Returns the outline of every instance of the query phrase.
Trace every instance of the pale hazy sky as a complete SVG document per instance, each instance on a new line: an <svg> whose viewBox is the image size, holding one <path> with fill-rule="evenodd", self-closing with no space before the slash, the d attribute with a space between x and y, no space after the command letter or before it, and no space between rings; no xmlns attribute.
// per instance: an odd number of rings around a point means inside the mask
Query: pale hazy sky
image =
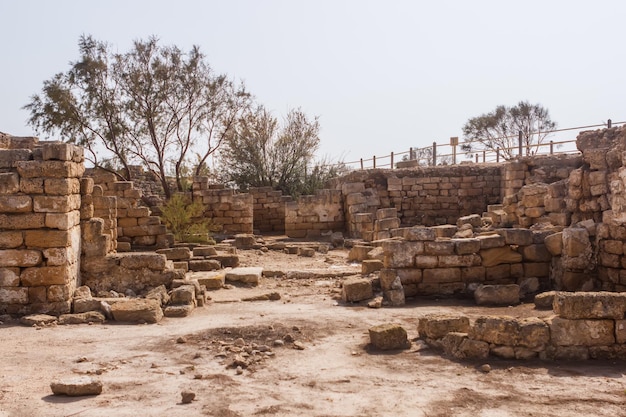
<svg viewBox="0 0 626 417"><path fill-rule="evenodd" d="M77 41L82 33L113 44L121 53L128 50L133 40L157 36L163 45L177 45L186 51L197 43L214 69L244 83L257 100L281 117L291 108L301 107L308 115L321 117L321 154L349 161L448 141L450 136L461 136L461 128L467 119L492 110L499 104L514 105L522 99L548 107L559 128L626 120L626 19L626 1L555 0L495 1L470 0L448 1L265 0L177 1L148 0L102 1L74 0L0 0L0 131L16 135L33 135L26 123L28 113L20 108L56 73L66 71L78 55Z"/></svg>

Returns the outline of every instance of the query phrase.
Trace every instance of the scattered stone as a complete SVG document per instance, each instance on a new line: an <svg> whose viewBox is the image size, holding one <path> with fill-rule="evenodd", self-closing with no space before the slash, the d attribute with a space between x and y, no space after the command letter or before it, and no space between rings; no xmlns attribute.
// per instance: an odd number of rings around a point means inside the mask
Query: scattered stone
<svg viewBox="0 0 626 417"><path fill-rule="evenodd" d="M95 311L89 311L84 313L64 314L59 317L58 324L62 325L79 324L92 323L96 323L103 324L106 320L105 316L101 312Z"/></svg>
<svg viewBox="0 0 626 417"><path fill-rule="evenodd" d="M273 341L273 346L277 347L281 347L284 346L285 342L282 340L278 339Z"/></svg>
<svg viewBox="0 0 626 417"><path fill-rule="evenodd" d="M371 308L377 309L382 307L383 299L384 298L379 296L377 297L376 297L368 303L368 307Z"/></svg>
<svg viewBox="0 0 626 417"><path fill-rule="evenodd" d="M410 347L410 342L408 341L406 329L397 324L383 324L369 328L370 342L375 349L382 350L404 349Z"/></svg>
<svg viewBox="0 0 626 417"><path fill-rule="evenodd" d="M297 255L303 257L314 257L315 253L315 249L314 248L304 247L299 247L298 250Z"/></svg>
<svg viewBox="0 0 626 417"><path fill-rule="evenodd" d="M177 338L176 343L181 344L187 343L187 341L185 337L183 336L181 336Z"/></svg>
<svg viewBox="0 0 626 417"><path fill-rule="evenodd" d="M163 315L167 317L187 317L192 313L195 308L194 304L182 304L178 305L170 305L166 307L163 311Z"/></svg>
<svg viewBox="0 0 626 417"><path fill-rule="evenodd" d="M101 394L103 386L101 382L90 377L83 376L79 377L75 377L54 381L49 385L54 395L80 396L93 395L97 395Z"/></svg>
<svg viewBox="0 0 626 417"><path fill-rule="evenodd" d="M362 267L361 274L364 275L368 275L377 271L379 271L384 268L383 261L376 259L367 259L362 261Z"/></svg>
<svg viewBox="0 0 626 417"><path fill-rule="evenodd" d="M169 297L170 298L164 285L161 285L157 287L152 289L146 293L145 298L148 299L154 299L159 301L162 306L166 305L169 301Z"/></svg>
<svg viewBox="0 0 626 417"><path fill-rule="evenodd" d="M515 305L520 303L520 287L516 284L509 284L507 285L479 285L474 294L475 301L479 305Z"/></svg>
<svg viewBox="0 0 626 417"><path fill-rule="evenodd" d="M232 281L245 283L254 285L258 285L260 279L262 275L263 268L259 267L242 267L240 268L235 268L227 272L225 276L226 281Z"/></svg>
<svg viewBox="0 0 626 417"><path fill-rule="evenodd" d="M342 300L345 302L357 302L373 298L373 291L372 286L370 280L367 279L355 278L344 280L342 291Z"/></svg>
<svg viewBox="0 0 626 417"><path fill-rule="evenodd" d="M74 292L74 299L88 299L92 298L91 291L89 287L85 286L82 286L77 288Z"/></svg>
<svg viewBox="0 0 626 417"><path fill-rule="evenodd" d="M195 398L196 394L194 392L190 391L182 391L181 394L182 399L181 400L182 404L188 404L192 402Z"/></svg>
<svg viewBox="0 0 626 417"><path fill-rule="evenodd" d="M276 292L270 292L272 293L263 294L255 296L243 298L242 301L273 301L280 300L281 298L280 294Z"/></svg>
<svg viewBox="0 0 626 417"><path fill-rule="evenodd" d="M45 325L49 325L57 322L57 317L45 314L35 314L26 316L20 318L20 322L22 325L29 326L38 325L40 326Z"/></svg>
<svg viewBox="0 0 626 417"><path fill-rule="evenodd" d="M162 319L163 313L160 304L157 300L145 299L129 299L122 302L117 302L111 306L111 310L113 317L116 321L139 323L157 323Z"/></svg>
<svg viewBox="0 0 626 417"><path fill-rule="evenodd" d="M482 364L480 368L481 372L485 373L489 373L492 369L490 365L488 364Z"/></svg>
<svg viewBox="0 0 626 417"><path fill-rule="evenodd" d="M293 348L297 350L304 350L305 348L304 344L303 343L299 341L295 341L294 343L293 341Z"/></svg>
<svg viewBox="0 0 626 417"><path fill-rule="evenodd" d="M557 291L549 291L545 292L535 295L534 300L535 308L540 309L544 309L548 310L553 308L553 302Z"/></svg>

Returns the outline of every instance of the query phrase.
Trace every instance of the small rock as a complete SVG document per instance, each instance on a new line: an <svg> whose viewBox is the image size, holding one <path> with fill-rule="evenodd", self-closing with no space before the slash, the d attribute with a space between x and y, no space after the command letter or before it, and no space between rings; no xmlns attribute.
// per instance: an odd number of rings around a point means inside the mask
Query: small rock
<svg viewBox="0 0 626 417"><path fill-rule="evenodd" d="M188 404L192 402L195 398L196 394L194 392L190 391L182 391L184 392L181 392L182 401L181 399L182 404Z"/></svg>
<svg viewBox="0 0 626 417"><path fill-rule="evenodd" d="M294 349L299 350L304 350L305 348L304 344L301 344L303 343L299 341L295 341L293 344Z"/></svg>
<svg viewBox="0 0 626 417"><path fill-rule="evenodd" d="M245 346L245 340L242 338L238 338L232 343L236 346L240 347Z"/></svg>
<svg viewBox="0 0 626 417"><path fill-rule="evenodd" d="M237 375L241 375L243 372L243 370L241 366L238 366L236 369L236 373Z"/></svg>
<svg viewBox="0 0 626 417"><path fill-rule="evenodd" d="M183 344L187 342L186 338L182 336L181 336L177 338L176 343L181 344Z"/></svg>
<svg viewBox="0 0 626 417"><path fill-rule="evenodd" d="M285 334L283 337L283 341L287 343L290 343L294 341L294 339L292 335L290 334Z"/></svg>
<svg viewBox="0 0 626 417"><path fill-rule="evenodd" d="M377 297L372 300L373 301L368 302L367 306L370 308L372 308L377 309L382 307L383 299L383 297Z"/></svg>
<svg viewBox="0 0 626 417"><path fill-rule="evenodd" d="M277 339L278 340L274 340L273 343L274 346L284 346L285 342L283 340Z"/></svg>
<svg viewBox="0 0 626 417"><path fill-rule="evenodd" d="M480 368L481 372L485 373L489 373L491 370L492 369L490 365L488 364L483 364Z"/></svg>

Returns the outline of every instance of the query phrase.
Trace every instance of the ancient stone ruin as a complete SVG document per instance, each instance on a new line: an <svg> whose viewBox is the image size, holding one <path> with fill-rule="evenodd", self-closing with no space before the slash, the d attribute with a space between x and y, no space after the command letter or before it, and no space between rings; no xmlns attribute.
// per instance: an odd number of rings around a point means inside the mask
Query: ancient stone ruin
<svg viewBox="0 0 626 417"><path fill-rule="evenodd" d="M135 322L158 322L164 314L171 317L188 315L194 307L205 305L208 290L221 287L227 279L256 285L264 270L240 268L236 250L255 247L254 233L282 233L291 238L328 242L326 248L345 244L351 248L349 258L362 264L362 275L343 281L342 300L396 306L413 297L470 297L480 305L512 305L550 291L556 317L548 321L487 318L471 323L463 317L433 317L420 320L420 334L430 343L457 357L483 357L485 353L514 358L540 357L551 358L626 357L624 326L626 279L626 128L614 128L580 133L577 142L579 155L522 157L502 164L480 164L357 171L335 180L328 189L295 199L265 187L242 193L209 182L208 177L194 177L191 196L204 205L204 215L220 228L217 235L230 240L214 246L177 244L148 203L155 187L148 181L134 182L120 181L113 174L90 170L86 174L82 149L72 144L1 135L0 140L0 313L18 316L41 313L64 317L65 322L116 320ZM586 304L590 310L571 313Z"/></svg>

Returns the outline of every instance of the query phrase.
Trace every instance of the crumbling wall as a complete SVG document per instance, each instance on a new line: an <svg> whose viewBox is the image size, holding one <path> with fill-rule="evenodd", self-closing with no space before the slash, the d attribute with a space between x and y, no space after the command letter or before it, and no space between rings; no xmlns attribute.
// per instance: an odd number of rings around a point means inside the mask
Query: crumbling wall
<svg viewBox="0 0 626 417"><path fill-rule="evenodd" d="M289 196L284 196L281 191L272 189L271 187L258 187L256 188L251 188L249 192L252 196L254 205L253 210L253 229L263 233L285 233L285 204L294 200Z"/></svg>
<svg viewBox="0 0 626 417"><path fill-rule="evenodd" d="M0 158L0 311L11 314L26 314L40 312L47 312L56 314L70 312L71 298L79 280L79 265L81 241L80 216L81 199L80 192L80 179L84 171L82 148L62 143L39 143L35 138L4 137L1 141Z"/></svg>
<svg viewBox="0 0 626 417"><path fill-rule="evenodd" d="M211 219L213 225L217 226L221 229L219 232L224 234L253 233L253 196L248 193L239 193L231 189L225 189L223 185L219 184L209 184L209 177L194 177L192 188L193 201L200 201L205 207L204 216Z"/></svg>
<svg viewBox="0 0 626 417"><path fill-rule="evenodd" d="M343 231L345 226L341 191L324 189L326 190L320 190L314 195L301 196L295 201L285 203L285 232L289 237L300 238L308 237L312 238L316 238L324 234L330 234L336 231Z"/></svg>

